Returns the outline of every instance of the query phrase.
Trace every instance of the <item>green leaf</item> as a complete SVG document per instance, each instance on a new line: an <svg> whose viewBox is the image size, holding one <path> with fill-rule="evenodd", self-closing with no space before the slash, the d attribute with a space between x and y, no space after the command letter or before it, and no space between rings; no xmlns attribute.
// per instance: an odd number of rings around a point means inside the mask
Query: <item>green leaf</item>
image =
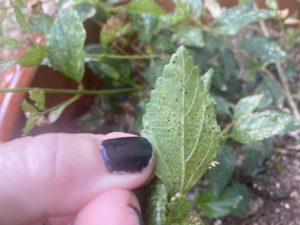
<svg viewBox="0 0 300 225"><path fill-rule="evenodd" d="M174 2L176 5L176 12L177 16L190 17L188 16L197 17L195 18L200 17L200 16L203 10L203 7L202 0L174 0Z"/></svg>
<svg viewBox="0 0 300 225"><path fill-rule="evenodd" d="M286 59L287 55L287 54L280 46L277 42L268 38L261 36L251 36L251 37L243 39L239 44L241 48L242 48L246 51L251 55L260 59L263 61L270 63L273 63Z"/></svg>
<svg viewBox="0 0 300 225"><path fill-rule="evenodd" d="M0 61L0 71L4 71L10 68L16 64L16 61L12 60L8 60L10 61Z"/></svg>
<svg viewBox="0 0 300 225"><path fill-rule="evenodd" d="M249 115L239 117L234 126L231 135L232 138L239 142L244 143L249 143L255 141L261 140L271 136L279 133L284 130L286 126L290 123L292 119L291 115L274 111L264 111L264 112L248 114Z"/></svg>
<svg viewBox="0 0 300 225"><path fill-rule="evenodd" d="M228 187L226 190L219 195L214 195L211 189L206 189L202 192L197 200L196 205L203 213L212 218L216 218L224 216L228 214L238 207L239 203L242 201L243 197L242 195Z"/></svg>
<svg viewBox="0 0 300 225"><path fill-rule="evenodd" d="M32 101L34 101L34 105L35 105L37 109L42 110L46 109L45 108L45 94L43 90L38 88L36 88L32 89L29 93L29 96Z"/></svg>
<svg viewBox="0 0 300 225"><path fill-rule="evenodd" d="M28 20L28 19L22 11L20 7L14 2L13 1L13 5L12 5L14 10L15 16L16 19L21 28L25 30L26 31L32 32L32 28Z"/></svg>
<svg viewBox="0 0 300 225"><path fill-rule="evenodd" d="M74 6L74 11L75 9L77 13L81 19L82 23L83 22L88 19L96 15L96 11L95 7L91 4L85 3L81 3L83 4L78 4Z"/></svg>
<svg viewBox="0 0 300 225"><path fill-rule="evenodd" d="M26 6L25 2L23 1L25 0L14 0L12 1L15 6L19 8L22 8Z"/></svg>
<svg viewBox="0 0 300 225"><path fill-rule="evenodd" d="M174 195L178 192L183 193L193 187L198 180L204 173L215 156L219 141L219 127L216 122L216 117L214 111L214 103L208 91L205 87L204 82L199 76L198 68L194 66L192 57L184 47L180 47L177 51L171 58L169 64L165 66L162 77L157 78L155 89L151 94L150 102L146 108L146 113L143 119L144 128L141 135L148 139L156 151L156 174L162 181L165 185L170 195Z"/></svg>
<svg viewBox="0 0 300 225"><path fill-rule="evenodd" d="M152 38L153 37L155 37L164 26L162 19L159 16L151 14L145 13L141 13L137 14L133 14L130 18L131 18L132 28L138 32L139 36L139 38L143 41L149 42Z"/></svg>
<svg viewBox="0 0 300 225"><path fill-rule="evenodd" d="M59 16L55 21L47 37L47 44L50 62L53 67L75 81L80 82L84 74L84 42L86 37L86 33L84 29L83 25L77 13L72 9L65 9Z"/></svg>
<svg viewBox="0 0 300 225"><path fill-rule="evenodd" d="M256 90L255 93L264 95L262 100L260 104L260 108L263 108L263 106L267 106L273 102L275 102L280 108L283 104L284 100L284 94L280 84L279 83L279 82L272 77L270 76L263 76L263 81L260 85Z"/></svg>
<svg viewBox="0 0 300 225"><path fill-rule="evenodd" d="M129 25L127 24L124 25L124 23L121 19L112 17L112 18L109 19L106 24L103 25L100 35L100 40L102 48L106 48L116 37L121 36L125 34L129 31Z"/></svg>
<svg viewBox="0 0 300 225"><path fill-rule="evenodd" d="M170 201L167 205L167 225L180 224L182 224L187 220L188 214L192 209L191 202L187 199L185 195L182 195L178 193L176 195L172 197Z"/></svg>
<svg viewBox="0 0 300 225"><path fill-rule="evenodd" d="M227 35L233 35L238 33L241 29L245 27L249 24L253 22L255 22L266 19L276 16L276 12L272 11L273 10L259 9L255 9L251 6L253 5L249 3L248 4L244 4L228 9L218 17L215 26L214 26L217 32Z"/></svg>
<svg viewBox="0 0 300 225"><path fill-rule="evenodd" d="M250 143L244 146L246 164L249 171L252 176L255 177L262 165L265 160L272 152L272 140L273 139L269 138L262 141Z"/></svg>
<svg viewBox="0 0 300 225"><path fill-rule="evenodd" d="M165 225L166 223L167 208L168 198L168 194L166 189L164 185L157 179L155 179L150 185L147 189L146 195L145 195L147 198L146 203L145 216L145 224L148 225Z"/></svg>
<svg viewBox="0 0 300 225"><path fill-rule="evenodd" d="M153 0L132 0L126 7L126 8L128 12L133 14L136 13L147 13L155 15L164 15L167 13Z"/></svg>
<svg viewBox="0 0 300 225"><path fill-rule="evenodd" d="M23 45L20 43L16 40L11 38L0 36L0 46L5 46L16 47L20 47Z"/></svg>
<svg viewBox="0 0 300 225"><path fill-rule="evenodd" d="M255 110L258 106L260 102L263 97L262 95L251 95L253 96L248 96L243 98L239 100L235 108L234 117L234 118L238 118L242 116L245 116L249 114Z"/></svg>
<svg viewBox="0 0 300 225"><path fill-rule="evenodd" d="M29 18L31 25L34 29L34 30L38 32L44 36L46 37L51 28L53 24L54 19L50 16L46 14L38 14L36 15L31 15L31 17Z"/></svg>
<svg viewBox="0 0 300 225"><path fill-rule="evenodd" d="M23 131L23 135L25 135L29 134L29 133L39 122L41 117L36 115L33 115L28 118L27 119L26 124L22 131Z"/></svg>
<svg viewBox="0 0 300 225"><path fill-rule="evenodd" d="M32 130L32 128L39 124L39 123L43 118L43 114L40 112L45 109L45 98L44 93L41 89L35 88L29 92L29 96L32 101L33 101L33 105L28 103L25 99L22 103L22 108L25 113L25 115L27 119L25 127L23 129L23 134L26 135Z"/></svg>
<svg viewBox="0 0 300 225"><path fill-rule="evenodd" d="M158 77L160 77L163 71L163 69L166 63L166 61L162 60L152 60L150 63L150 65L148 67L142 74L146 81L153 87L155 86L155 83Z"/></svg>
<svg viewBox="0 0 300 225"><path fill-rule="evenodd" d="M231 215L243 218L247 217L249 213L249 206L250 196L250 192L247 186L241 183L237 182L233 182L233 184L232 185L228 187L227 194L232 196L236 196L238 195L242 197L242 199L238 204L236 208L230 213Z"/></svg>
<svg viewBox="0 0 300 225"><path fill-rule="evenodd" d="M217 114L221 116L223 115L227 116L231 116L231 113L229 109L229 102L224 98L220 96L213 96L214 102L215 100L216 110Z"/></svg>
<svg viewBox="0 0 300 225"><path fill-rule="evenodd" d="M209 175L212 186L212 190L214 195L218 195L229 182L231 179L236 166L236 161L237 157L236 154L233 150L229 145L225 145L221 147L221 148L218 152L216 159L216 160L220 164L216 166L209 170Z"/></svg>
<svg viewBox="0 0 300 225"><path fill-rule="evenodd" d="M38 65L42 64L44 58L48 56L47 47L44 45L41 45L34 47L26 52L20 56L17 62L19 64L22 66L27 66Z"/></svg>
<svg viewBox="0 0 300 225"><path fill-rule="evenodd" d="M183 29L180 29L179 31L172 36L173 40L179 41L179 43L188 47L197 47L199 48L204 47L203 35L199 27L187 27Z"/></svg>

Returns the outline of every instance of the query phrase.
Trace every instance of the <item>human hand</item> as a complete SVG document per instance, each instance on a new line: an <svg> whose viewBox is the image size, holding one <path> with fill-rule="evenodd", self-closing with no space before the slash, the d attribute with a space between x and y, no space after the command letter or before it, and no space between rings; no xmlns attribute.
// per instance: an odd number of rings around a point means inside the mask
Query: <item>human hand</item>
<svg viewBox="0 0 300 225"><path fill-rule="evenodd" d="M136 225L141 224L140 217L140 208L136 197L128 190L136 188L148 182L151 178L154 165L152 147L146 140L130 134L120 133L112 133L105 135L81 134L54 134L41 135L36 137L27 137L14 140L14 141L0 144L0 225L28 225L43 224L42 221L49 221L53 225L65 225L69 224L80 225Z"/></svg>

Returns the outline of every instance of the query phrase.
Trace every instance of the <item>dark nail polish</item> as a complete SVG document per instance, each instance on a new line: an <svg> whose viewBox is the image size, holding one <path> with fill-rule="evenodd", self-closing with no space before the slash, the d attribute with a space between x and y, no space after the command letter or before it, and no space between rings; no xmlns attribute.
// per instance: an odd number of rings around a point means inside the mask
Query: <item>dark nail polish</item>
<svg viewBox="0 0 300 225"><path fill-rule="evenodd" d="M129 205L128 204L129 208L131 208L136 215L137 216L137 220L139 225L143 225L143 221L140 213L138 209L132 205Z"/></svg>
<svg viewBox="0 0 300 225"><path fill-rule="evenodd" d="M129 172L139 172L148 165L149 161L152 156L152 147L150 143L145 138L139 137L126 137L122 138L111 139L105 140L101 143L100 148L101 153L106 165L107 169L111 172L117 171L122 172L120 171Z"/></svg>

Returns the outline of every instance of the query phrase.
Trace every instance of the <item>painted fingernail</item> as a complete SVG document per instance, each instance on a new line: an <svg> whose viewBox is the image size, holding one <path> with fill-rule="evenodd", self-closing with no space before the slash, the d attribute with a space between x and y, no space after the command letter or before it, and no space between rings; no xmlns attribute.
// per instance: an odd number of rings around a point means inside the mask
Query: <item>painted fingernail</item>
<svg viewBox="0 0 300 225"><path fill-rule="evenodd" d="M100 150L105 163L107 168L111 172L139 172L145 168L148 164L153 152L152 147L148 140L142 137L122 137L124 138L109 139L102 142L100 146Z"/></svg>
<svg viewBox="0 0 300 225"><path fill-rule="evenodd" d="M143 221L140 213L138 209L132 205L128 205L132 212L136 215L137 223L135 224L139 225L143 225Z"/></svg>

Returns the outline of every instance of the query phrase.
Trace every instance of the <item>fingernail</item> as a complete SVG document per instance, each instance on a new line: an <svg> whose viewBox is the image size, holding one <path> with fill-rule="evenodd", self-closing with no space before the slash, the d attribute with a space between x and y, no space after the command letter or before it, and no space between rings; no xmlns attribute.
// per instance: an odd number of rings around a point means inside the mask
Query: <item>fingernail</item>
<svg viewBox="0 0 300 225"><path fill-rule="evenodd" d="M153 152L152 147L148 140L142 137L125 137L123 138L109 139L102 142L100 146L100 150L106 166L110 172L120 171L127 172L139 172L148 165Z"/></svg>
<svg viewBox="0 0 300 225"><path fill-rule="evenodd" d="M143 225L143 221L140 213L138 209L132 205L128 205L129 207L133 212L136 216L137 220L137 225Z"/></svg>

